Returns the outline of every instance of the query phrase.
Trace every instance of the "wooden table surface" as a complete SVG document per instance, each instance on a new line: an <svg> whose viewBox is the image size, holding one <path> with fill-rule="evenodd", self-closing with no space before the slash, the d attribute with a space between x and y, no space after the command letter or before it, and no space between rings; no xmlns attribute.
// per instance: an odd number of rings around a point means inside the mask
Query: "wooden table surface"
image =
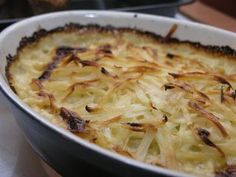
<svg viewBox="0 0 236 177"><path fill-rule="evenodd" d="M234 32L236 32L236 20L235 18L224 13L210 6L209 6L202 2L198 0L192 4L184 6L182 6L179 11L193 20L199 22L207 24L224 29ZM235 9L236 7L236 0L235 2ZM225 2L222 0L223 4Z"/></svg>

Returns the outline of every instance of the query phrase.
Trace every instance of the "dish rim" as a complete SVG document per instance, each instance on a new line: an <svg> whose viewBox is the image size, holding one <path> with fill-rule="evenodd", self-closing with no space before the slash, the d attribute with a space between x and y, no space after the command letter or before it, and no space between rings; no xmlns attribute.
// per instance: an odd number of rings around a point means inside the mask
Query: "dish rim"
<svg viewBox="0 0 236 177"><path fill-rule="evenodd" d="M193 175L164 168L158 166L154 166L149 164L125 157L109 150L103 148L95 144L89 142L79 137L64 129L57 126L46 119L27 105L13 92L4 76L5 72L1 70L0 83L0 89L8 99L12 103L17 106L20 110L24 112L34 119L39 123L42 124L48 128L64 137L68 140L77 143L85 148L87 148L90 150L95 151L113 160L117 160L118 161L126 164L130 166L137 167L141 169L153 172L157 174L162 174L167 176L172 175L170 176L189 177ZM116 16L118 15L124 18L130 19L134 18L134 16L138 14L139 18L146 19L152 19L158 21L168 21L174 24L175 23L182 25L189 25L193 27L204 28L210 30L217 31L218 33L230 35L236 35L232 32L231 32L213 27L207 25L199 24L194 22L182 21L165 17L158 16L154 15L148 15L139 13L125 12L104 11L90 10L81 10L79 11L69 11L57 12L35 16L18 22L8 27L1 32L0 37L0 45L2 45L2 42L7 35L12 31L17 30L17 28L21 26L25 27L31 23L38 20L44 20L48 18L52 18L54 16L60 16L62 17L72 13L79 16L83 16L89 18L88 14L93 14L93 18L102 18L98 15L112 16ZM2 57L2 61L6 58Z"/></svg>

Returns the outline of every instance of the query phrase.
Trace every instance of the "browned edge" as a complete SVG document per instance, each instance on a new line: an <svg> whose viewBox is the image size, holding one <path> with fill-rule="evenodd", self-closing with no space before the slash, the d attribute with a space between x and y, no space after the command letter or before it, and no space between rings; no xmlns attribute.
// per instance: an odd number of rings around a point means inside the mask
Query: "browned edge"
<svg viewBox="0 0 236 177"><path fill-rule="evenodd" d="M219 56L225 55L226 56L230 58L235 58L236 60L236 50L233 49L228 46L205 45L202 44L198 42L192 42L188 40L184 40L182 41L176 38L171 38L171 37L166 40L166 38L160 35L148 31L144 31L134 28L121 27L119 28L108 25L106 26L100 26L96 24L80 25L82 24L72 23L68 23L68 24L49 30L41 29L35 32L30 36L26 36L22 38L17 49L17 53L14 56L10 54L6 57L7 63L5 70L6 76L10 86L15 93L16 93L16 91L11 81L12 81L12 77L10 72L10 68L12 64L16 61L21 50L32 44L37 42L41 39L51 34L63 32L68 32L66 33L77 31L83 29L84 29L85 32L94 31L102 33L126 32L136 33L135 34L154 39L162 43L169 44L167 43L174 44L186 44L193 48L200 49L206 52L206 53L213 54Z"/></svg>

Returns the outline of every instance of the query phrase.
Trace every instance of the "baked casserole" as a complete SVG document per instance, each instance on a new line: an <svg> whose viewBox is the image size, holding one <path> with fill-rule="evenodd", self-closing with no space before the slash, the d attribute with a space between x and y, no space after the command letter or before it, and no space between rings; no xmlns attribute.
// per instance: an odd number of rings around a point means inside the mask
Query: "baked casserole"
<svg viewBox="0 0 236 177"><path fill-rule="evenodd" d="M7 57L8 63L6 69L6 73L10 86L21 99L51 122L70 131L78 136L98 145L127 157L155 165L200 176L232 176L236 174L236 52L229 47L205 46L198 43L186 41L180 41L171 37L177 27L175 24L165 37L131 28L116 28L109 26L103 27L95 25L87 25L70 24L48 31L42 29L36 32L30 37L25 37L21 40L16 55Z"/></svg>

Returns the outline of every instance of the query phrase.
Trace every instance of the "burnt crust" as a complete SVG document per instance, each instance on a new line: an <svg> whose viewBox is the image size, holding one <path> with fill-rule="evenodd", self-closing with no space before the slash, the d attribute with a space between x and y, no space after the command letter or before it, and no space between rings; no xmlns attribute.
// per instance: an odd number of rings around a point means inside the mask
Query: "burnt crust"
<svg viewBox="0 0 236 177"><path fill-rule="evenodd" d="M66 55L71 54L72 54L71 58L71 59L76 60L80 60L80 59L73 55L73 52L76 51L80 52L81 53L86 51L86 49L84 48L78 48L66 47L62 46L64 47L60 47L56 49L56 56L53 58L51 63L49 63L49 64L44 72L40 75L38 79L41 81L46 80L50 77L52 71L56 68L59 63Z"/></svg>
<svg viewBox="0 0 236 177"><path fill-rule="evenodd" d="M20 51L24 48L37 42L41 39L49 35L56 33L64 32L69 33L75 31L81 30L83 29L85 33L87 32L96 31L102 33L106 33L127 32L131 32L142 36L145 37L151 38L158 41L158 42L168 44L185 44L196 49L199 49L207 53L218 56L226 56L230 58L236 59L236 50L233 49L228 46L205 45L202 44L198 42L194 42L186 40L182 41L176 38L171 37L167 39L167 38L157 34L151 33L153 32L144 31L134 28L129 28L125 27L117 28L109 25L105 26L100 26L96 24L92 24L84 25L74 23L70 23L50 30L42 29L41 29L35 32L30 36L26 36L22 38L17 49L17 53L13 57L10 53L6 58L7 62L7 64L5 68L6 76L8 80L10 86L15 93L16 93L16 91L13 86L11 82L12 79L10 71L10 66L17 60L17 56Z"/></svg>
<svg viewBox="0 0 236 177"><path fill-rule="evenodd" d="M126 32L132 32L141 35L153 38L163 43L177 43L188 44L197 49L202 49L208 52L224 55L231 57L236 57L236 50L235 50L228 46L207 45L204 45L199 42L193 42L188 40L184 40L182 41L176 38L168 38L168 40L164 37L160 35L152 33L153 32L144 31L134 28L128 28L124 27L118 28L108 25L109 26L100 26L95 24L81 25L82 24L69 23L62 27L58 27L51 30L49 30L41 29L33 33L32 36L27 37L23 37L20 42L19 46L17 50L18 51L27 46L35 42L36 42L43 37L45 37L50 34L54 33L63 32L71 32L82 29L83 28L87 31L91 31L95 30L99 32L107 32L114 33L115 31Z"/></svg>
<svg viewBox="0 0 236 177"><path fill-rule="evenodd" d="M13 92L17 94L16 90L13 85L11 81L12 79L12 74L10 72L10 67L12 63L16 60L16 56L17 55L13 56L10 54L7 56L6 57L7 63L5 69L6 76L9 83L10 88L14 91Z"/></svg>

